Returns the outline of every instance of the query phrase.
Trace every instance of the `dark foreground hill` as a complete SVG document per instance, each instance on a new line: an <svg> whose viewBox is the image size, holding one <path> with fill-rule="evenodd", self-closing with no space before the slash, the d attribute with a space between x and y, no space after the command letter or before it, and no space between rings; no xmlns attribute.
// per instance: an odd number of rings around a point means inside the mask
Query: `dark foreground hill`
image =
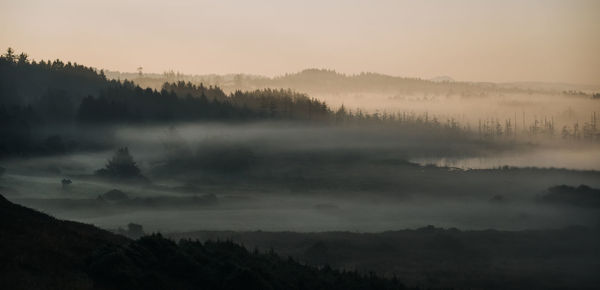
<svg viewBox="0 0 600 290"><path fill-rule="evenodd" d="M571 227L560 229L514 231L444 229L430 226L418 229L393 231L377 233L329 232L308 233L255 231L251 232L206 231L168 234L173 239L190 238L201 240L230 240L259 250L272 249L281 255L289 256L309 265L330 265L337 269L350 269L365 272L372 271L381 276L395 276L409 286L419 285L427 288L482 289L598 289L600 280L600 228Z"/></svg>
<svg viewBox="0 0 600 290"><path fill-rule="evenodd" d="M128 239L97 228L93 226L74 222L58 220L47 215L10 202L0 195L0 288L7 289L87 289L92 288L93 282L85 271L85 258L99 248L109 245L120 245L128 243Z"/></svg>
<svg viewBox="0 0 600 290"><path fill-rule="evenodd" d="M12 203L0 195L0 288L5 289L403 289L403 285L394 279L384 279L371 275L365 276L352 272L342 272L326 267L315 268L303 265L289 258L285 260L272 252L265 253L249 252L243 247L230 242L201 242L186 240L176 243L159 235L147 236L135 241L113 234L90 225L56 219L44 214Z"/></svg>

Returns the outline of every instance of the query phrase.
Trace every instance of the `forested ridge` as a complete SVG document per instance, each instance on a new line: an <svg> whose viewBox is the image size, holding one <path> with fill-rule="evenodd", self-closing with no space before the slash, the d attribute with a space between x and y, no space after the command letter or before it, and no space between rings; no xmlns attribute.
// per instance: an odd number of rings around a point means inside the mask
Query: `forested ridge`
<svg viewBox="0 0 600 290"><path fill-rule="evenodd" d="M66 122L70 121L89 122L116 122L208 120L218 120L276 118L317 119L332 113L326 104L302 94L287 90L273 90L269 89L246 92L240 91L227 95L217 86L204 87L182 82L172 83L165 83L161 90L144 89L127 80L108 80L102 71L69 62L65 63L59 60L51 61L29 61L27 55L22 53L17 57L11 49L0 58L0 102L4 116L23 115L22 111L29 111L43 122Z"/></svg>
<svg viewBox="0 0 600 290"><path fill-rule="evenodd" d="M16 55L11 48L0 57L0 156L48 154L64 153L75 148L83 149L85 140L79 138L75 140L66 138L63 134L51 133L54 131L65 132L69 129L85 131L86 126L107 126L114 125L198 121L223 121L230 122L268 119L313 120L323 119L332 114L326 104L299 93L282 90L264 90L226 95L220 88L211 86L205 87L182 83L165 84L162 90L143 89L130 81L108 80L102 71L74 63L57 60L51 61L30 61L27 55L23 53ZM57 131L59 127L67 129Z"/></svg>
<svg viewBox="0 0 600 290"><path fill-rule="evenodd" d="M237 90L227 95L220 87L199 85L181 81L163 84L161 90L143 88L127 80L108 80L103 71L75 63L60 61L33 61L24 52L18 55L10 48L0 58L0 152L0 156L62 153L77 148L81 149L84 140L73 140L51 132L59 126L69 126L75 130L84 130L85 126L99 126L189 122L196 121L240 122L267 120L279 120L309 122L316 122L320 124L347 124L388 123L397 126L405 126L447 131L452 134L459 133L463 130L455 120L442 121L428 115L377 113L370 114L342 107L334 110L322 101L288 89L260 89L249 91Z"/></svg>
<svg viewBox="0 0 600 290"><path fill-rule="evenodd" d="M160 90L143 88L128 80L110 80L105 77L104 71L69 62L59 60L49 61L30 61L27 54L22 53L17 56L11 48L0 57L0 105L2 117L6 119L24 121L28 123L35 121L50 123L79 122L87 123L152 122L170 121L213 120L224 121L274 119L330 121L393 121L419 123L426 123L432 126L446 125L453 128L459 126L453 119L445 123L432 116L417 116L413 114L396 114L383 112L365 113L358 109L353 110L343 107L334 110L325 103L309 96L289 89L273 88L256 89L248 91L237 90L227 95L219 86L203 86L181 81L173 82L165 82Z"/></svg>

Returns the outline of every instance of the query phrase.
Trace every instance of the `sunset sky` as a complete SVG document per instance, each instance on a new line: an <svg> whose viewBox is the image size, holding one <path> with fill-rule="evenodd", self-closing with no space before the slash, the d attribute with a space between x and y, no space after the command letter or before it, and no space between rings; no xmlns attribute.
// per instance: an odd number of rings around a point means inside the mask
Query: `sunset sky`
<svg viewBox="0 0 600 290"><path fill-rule="evenodd" d="M0 45L3 51L9 45L19 52L24 51L35 59L57 59L68 60L100 68L132 72L139 66L143 66L145 72L160 72L172 70L193 74L220 73L242 73L277 75L309 68L328 68L347 73L376 72L402 76L429 78L446 74L458 80L485 81L549 81L600 84L600 1L511 0L507 1L343 1L305 0L301 1L269 0L242 1L124 0L85 1L79 0L0 0Z"/></svg>

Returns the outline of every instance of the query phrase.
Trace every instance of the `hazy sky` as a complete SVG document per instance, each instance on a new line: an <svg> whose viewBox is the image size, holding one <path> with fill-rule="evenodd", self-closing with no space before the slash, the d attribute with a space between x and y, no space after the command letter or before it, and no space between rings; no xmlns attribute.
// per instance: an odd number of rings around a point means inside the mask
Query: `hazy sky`
<svg viewBox="0 0 600 290"><path fill-rule="evenodd" d="M427 78L446 74L458 80L495 81L556 81L600 84L600 1L552 0L407 1L247 0L234 1L132 0L0 0L0 46L4 49L9 46L28 53L35 59L60 58L100 68L134 72L137 66L143 66L145 72L162 72L169 69L193 74L238 72L271 75L293 72L308 68L328 68L347 73L369 71L404 76Z"/></svg>

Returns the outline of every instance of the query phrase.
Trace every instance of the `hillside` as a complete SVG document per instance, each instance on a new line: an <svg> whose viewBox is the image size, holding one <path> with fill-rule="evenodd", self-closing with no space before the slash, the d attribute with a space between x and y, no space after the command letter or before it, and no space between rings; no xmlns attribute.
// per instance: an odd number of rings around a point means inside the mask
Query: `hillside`
<svg viewBox="0 0 600 290"><path fill-rule="evenodd" d="M47 215L10 202L0 195L0 259L0 284L7 289L90 289L93 283L85 271L85 258L93 253L98 248L109 245L120 245L130 242L127 238L113 234L90 225L74 222L59 220Z"/></svg>
<svg viewBox="0 0 600 290"><path fill-rule="evenodd" d="M158 234L144 237L134 242L89 225L56 219L44 214L12 203L0 196L0 265L0 284L5 289L401 289L405 288L398 281L379 278L373 275L363 276L353 272L342 272L326 267L316 268L303 265L289 258L285 260L272 252L264 253L250 252L241 246L230 242L201 242L186 240L176 243Z"/></svg>
<svg viewBox="0 0 600 290"><path fill-rule="evenodd" d="M336 268L357 270L361 272L373 271L378 275L395 276L408 285L419 285L436 289L446 287L458 289L595 289L600 280L597 273L600 257L600 232L598 228L573 227L551 230L533 230L515 231L446 229L430 226L413 230L409 229L376 233L362 233L338 231L332 232L317 232L219 231L200 231L168 234L172 239L189 238L204 240L231 240L259 250L272 249L282 255L290 256L310 265L328 264Z"/></svg>
<svg viewBox="0 0 600 290"><path fill-rule="evenodd" d="M457 94L467 96L480 96L492 93L500 93L504 94L515 93L539 93L560 94L566 91L589 92L584 97L591 97L590 93L598 90L598 85L588 85L561 83L523 82L501 83L457 81L448 76L441 76L430 79L403 77L370 72L365 72L358 74L346 74L328 69L319 69L311 68L296 72L273 77L246 74L208 75L189 75L171 72L166 72L162 74L150 73L126 73L114 71L107 71L106 75L108 79L130 80L143 87L148 87L159 90L165 82L173 82L182 81L197 84L216 84L224 90L231 92L238 90L249 90L261 88L288 88L313 95L353 93L390 93L413 94L418 93L441 94Z"/></svg>

